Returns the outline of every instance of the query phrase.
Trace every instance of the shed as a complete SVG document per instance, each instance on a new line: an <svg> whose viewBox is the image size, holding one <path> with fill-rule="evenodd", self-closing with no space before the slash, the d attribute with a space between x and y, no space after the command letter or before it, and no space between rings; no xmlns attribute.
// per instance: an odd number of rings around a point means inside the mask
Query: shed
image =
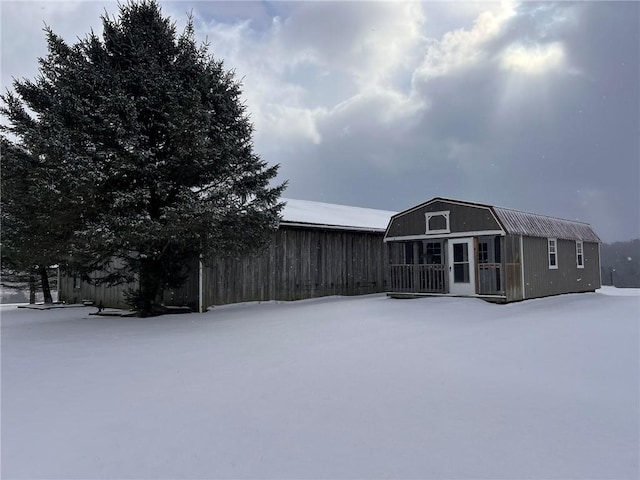
<svg viewBox="0 0 640 480"><path fill-rule="evenodd" d="M383 239L390 246L390 295L397 297L435 295L475 296L502 303L566 293L594 291L601 286L600 271L600 240L589 224L483 204L442 198L438 197L392 216Z"/></svg>
<svg viewBox="0 0 640 480"><path fill-rule="evenodd" d="M388 288L388 247L383 241L385 230L390 218L395 212L301 200L283 199L286 203L279 226L267 250L261 255L239 259L227 258L214 258L194 259L189 266L189 278L182 288L165 292L165 304L170 305L189 305L195 310L204 311L208 306L243 302L277 300L294 300L333 295L353 295L386 292ZM110 287L90 284L77 278L62 276L59 297L68 303L88 299L112 307L126 307L123 286ZM98 277L100 272L93 274Z"/></svg>

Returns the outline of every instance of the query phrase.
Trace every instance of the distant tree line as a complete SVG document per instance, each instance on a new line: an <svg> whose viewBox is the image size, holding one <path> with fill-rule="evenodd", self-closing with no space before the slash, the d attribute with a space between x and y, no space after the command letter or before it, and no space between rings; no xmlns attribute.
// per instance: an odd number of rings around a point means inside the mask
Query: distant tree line
<svg viewBox="0 0 640 480"><path fill-rule="evenodd" d="M640 238L628 241L620 242L616 242L609 244L603 243L601 246L601 257L602 283L605 285L612 285L622 288L640 288Z"/></svg>

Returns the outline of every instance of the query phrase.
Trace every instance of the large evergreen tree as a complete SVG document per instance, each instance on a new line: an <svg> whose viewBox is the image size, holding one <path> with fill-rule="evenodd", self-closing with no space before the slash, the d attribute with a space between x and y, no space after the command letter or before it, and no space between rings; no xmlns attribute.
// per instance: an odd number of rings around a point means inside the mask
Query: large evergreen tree
<svg viewBox="0 0 640 480"><path fill-rule="evenodd" d="M14 80L14 91L4 93L2 112L9 121L3 142L20 170L42 194L38 219L47 216L77 267L108 271L103 280L113 284L137 280L139 288L135 295L146 312L162 299L163 288L179 286L185 279L185 264L196 255L242 255L258 251L267 244L278 222L282 204L278 201L285 184L272 185L278 166L269 166L253 152L252 127L241 99L241 86L232 73L208 53L208 45L196 45L191 18L181 35L153 0L121 4L118 18L103 17L102 39L92 33L72 46L47 28L48 55L40 61L40 74L35 80Z"/></svg>

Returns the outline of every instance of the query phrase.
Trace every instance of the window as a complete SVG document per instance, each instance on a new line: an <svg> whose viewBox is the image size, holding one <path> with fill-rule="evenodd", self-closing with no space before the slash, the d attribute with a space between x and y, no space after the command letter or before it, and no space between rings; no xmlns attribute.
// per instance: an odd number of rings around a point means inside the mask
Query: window
<svg viewBox="0 0 640 480"><path fill-rule="evenodd" d="M437 212L429 212L425 214L426 218L426 234L449 233L450 231L449 217L450 211L439 211Z"/></svg>
<svg viewBox="0 0 640 480"><path fill-rule="evenodd" d="M440 242L426 242L426 252L424 258L424 264L434 265L432 264L441 265L442 263L442 246Z"/></svg>
<svg viewBox="0 0 640 480"><path fill-rule="evenodd" d="M576 241L576 258L577 268L584 268L584 259L583 246L583 242L581 241Z"/></svg>
<svg viewBox="0 0 640 480"><path fill-rule="evenodd" d="M73 289L80 289L81 287L81 278L79 274L78 273L74 273L72 278L73 280Z"/></svg>
<svg viewBox="0 0 640 480"><path fill-rule="evenodd" d="M557 239L548 238L548 261L549 269L558 269L557 248Z"/></svg>
<svg viewBox="0 0 640 480"><path fill-rule="evenodd" d="M489 255L488 243L486 242L479 242L478 247L478 263L488 263Z"/></svg>

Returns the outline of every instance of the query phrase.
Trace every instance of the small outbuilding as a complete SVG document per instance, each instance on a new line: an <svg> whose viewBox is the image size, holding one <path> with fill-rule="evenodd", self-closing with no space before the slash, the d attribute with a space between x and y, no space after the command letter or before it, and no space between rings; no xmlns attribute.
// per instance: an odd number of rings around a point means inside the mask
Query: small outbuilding
<svg viewBox="0 0 640 480"><path fill-rule="evenodd" d="M283 199L286 203L278 230L274 233L271 243L263 254L237 259L224 257L195 259L188 266L190 275L181 289L165 291L165 305L186 305L201 312L209 306L243 302L278 300L294 300L332 295L355 295L385 292L389 289L388 251L383 239L388 220L395 212L301 200ZM60 282L60 299L69 302L87 300L110 307L126 308L124 290L136 285L108 286L83 281L78 277L63 275ZM92 276L97 279L102 273L96 271Z"/></svg>
<svg viewBox="0 0 640 480"><path fill-rule="evenodd" d="M601 287L600 268L600 240L589 224L482 204L442 198L436 198L392 216L386 230L384 240L390 247L390 296L403 297L432 295L474 296L501 303L567 293L594 291Z"/></svg>

